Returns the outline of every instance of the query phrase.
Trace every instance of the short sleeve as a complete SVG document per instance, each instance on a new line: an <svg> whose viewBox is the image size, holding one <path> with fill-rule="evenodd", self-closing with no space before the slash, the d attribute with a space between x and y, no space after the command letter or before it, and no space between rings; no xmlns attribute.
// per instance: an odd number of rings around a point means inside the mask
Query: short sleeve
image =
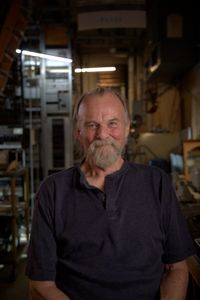
<svg viewBox="0 0 200 300"><path fill-rule="evenodd" d="M172 186L170 178L168 176L164 176L162 180L162 200L163 204L162 206L163 226L165 234L164 244L164 248L163 263L172 263L180 261L185 259L190 256L195 254L195 248L194 243L192 239L185 219L182 212L174 190Z"/></svg>

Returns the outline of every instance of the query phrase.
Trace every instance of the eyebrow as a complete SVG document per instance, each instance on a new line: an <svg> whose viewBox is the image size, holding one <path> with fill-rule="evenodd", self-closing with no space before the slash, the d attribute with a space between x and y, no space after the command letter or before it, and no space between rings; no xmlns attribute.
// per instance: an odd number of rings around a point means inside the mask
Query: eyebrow
<svg viewBox="0 0 200 300"><path fill-rule="evenodd" d="M99 123L94 120L89 120L91 121L85 121L84 124L95 123Z"/></svg>
<svg viewBox="0 0 200 300"><path fill-rule="evenodd" d="M86 121L84 124L86 125L92 123L98 124L100 123L95 120L89 120L91 121ZM112 118L107 121L106 122L106 123L114 121L119 121L119 119L117 118Z"/></svg>
<svg viewBox="0 0 200 300"><path fill-rule="evenodd" d="M119 121L119 118L113 118L108 121Z"/></svg>

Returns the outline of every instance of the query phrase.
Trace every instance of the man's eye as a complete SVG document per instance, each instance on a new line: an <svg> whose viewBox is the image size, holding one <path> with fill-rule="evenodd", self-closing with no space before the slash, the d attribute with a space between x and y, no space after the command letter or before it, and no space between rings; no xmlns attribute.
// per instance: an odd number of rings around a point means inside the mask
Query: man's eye
<svg viewBox="0 0 200 300"><path fill-rule="evenodd" d="M89 129L96 129L97 128L97 124L93 123L89 123L85 126Z"/></svg>
<svg viewBox="0 0 200 300"><path fill-rule="evenodd" d="M110 122L109 123L109 127L113 128L117 127L117 122L116 121L112 121Z"/></svg>

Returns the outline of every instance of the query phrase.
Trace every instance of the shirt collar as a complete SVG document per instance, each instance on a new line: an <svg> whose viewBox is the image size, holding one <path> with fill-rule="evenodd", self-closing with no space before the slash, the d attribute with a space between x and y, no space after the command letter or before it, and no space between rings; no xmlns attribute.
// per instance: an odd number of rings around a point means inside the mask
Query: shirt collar
<svg viewBox="0 0 200 300"><path fill-rule="evenodd" d="M125 174L127 170L129 165L128 161L124 160L124 162L121 168L113 173L106 176L105 180L117 180L117 179ZM84 174L81 169L81 167L82 163L76 166L76 167L80 176L80 184L90 189L94 189L96 187L91 186L87 181Z"/></svg>

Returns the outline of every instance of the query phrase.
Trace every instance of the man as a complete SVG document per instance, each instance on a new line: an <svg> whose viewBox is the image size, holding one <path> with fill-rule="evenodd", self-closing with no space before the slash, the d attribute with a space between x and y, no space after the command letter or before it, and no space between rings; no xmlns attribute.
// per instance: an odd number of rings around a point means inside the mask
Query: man
<svg viewBox="0 0 200 300"><path fill-rule="evenodd" d="M124 160L122 155L128 136L130 123L125 103L114 90L98 88L80 98L75 110L75 134L84 149L84 160L80 166L71 168L49 176L43 182L37 194L29 250L27 268L26 272L30 279L31 299L62 300L153 300L157 299L168 300L184 300L186 294L188 278L188 272L185 259L194 253L194 247L189 235L170 182L169 176L158 168L141 165L131 164Z"/></svg>

